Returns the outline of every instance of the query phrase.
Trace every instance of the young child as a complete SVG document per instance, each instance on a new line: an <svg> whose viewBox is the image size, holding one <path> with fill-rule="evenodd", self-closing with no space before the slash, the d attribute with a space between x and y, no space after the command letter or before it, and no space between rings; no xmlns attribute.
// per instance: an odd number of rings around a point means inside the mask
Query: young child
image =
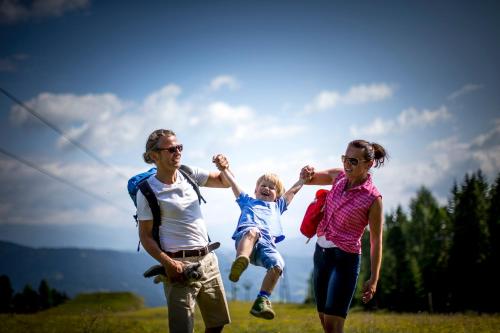
<svg viewBox="0 0 500 333"><path fill-rule="evenodd" d="M300 190L304 183L304 179L299 179L286 193L281 180L274 174L265 174L257 180L255 191L255 198L251 197L240 188L232 174L229 170L227 160L224 156L220 154L214 157L213 161L221 172L222 176L228 180L241 210L241 214L235 231L232 237L235 241L236 251L236 258L231 267L229 278L232 282L237 282L249 263L267 268L267 272L263 280L260 291L249 313L257 317L267 319L273 319L275 315L269 298L284 268L284 262L283 258L276 248L276 243L284 239L281 227L280 216L287 208L296 193Z"/></svg>

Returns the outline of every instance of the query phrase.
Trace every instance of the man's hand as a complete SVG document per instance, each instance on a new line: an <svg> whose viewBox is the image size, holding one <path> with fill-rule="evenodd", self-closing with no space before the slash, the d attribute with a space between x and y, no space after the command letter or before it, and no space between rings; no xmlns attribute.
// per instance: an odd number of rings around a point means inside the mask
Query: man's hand
<svg viewBox="0 0 500 333"><path fill-rule="evenodd" d="M168 264L164 264L164 266L168 279L173 282L178 281L182 281L183 277L184 264L180 261L175 260L171 259Z"/></svg>
<svg viewBox="0 0 500 333"><path fill-rule="evenodd" d="M219 171L223 171L229 168L229 163L227 159L224 155L220 154L214 155L212 160L213 162L216 166Z"/></svg>

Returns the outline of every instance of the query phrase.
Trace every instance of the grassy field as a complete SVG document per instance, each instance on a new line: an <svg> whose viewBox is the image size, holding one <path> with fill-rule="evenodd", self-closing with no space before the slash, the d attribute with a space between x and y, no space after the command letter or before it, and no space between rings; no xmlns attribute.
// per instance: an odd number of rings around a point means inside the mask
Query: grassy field
<svg viewBox="0 0 500 333"><path fill-rule="evenodd" d="M130 293L100 293L81 295L59 307L31 315L0 315L0 332L19 333L39 333L74 332L85 333L89 332L104 333L138 333L145 332L158 333L167 332L166 308L145 308L141 299ZM500 333L500 315L484 315L468 314L446 315L371 313L352 311L346 323L345 333L409 333L413 332L430 333ZM246 332L299 333L322 333L314 307L295 304L274 304L277 316L273 321L267 321L254 318L248 312L251 304L247 302L231 302L230 306L233 323L225 328L224 332L242 333ZM204 332L201 316L196 317L196 332Z"/></svg>

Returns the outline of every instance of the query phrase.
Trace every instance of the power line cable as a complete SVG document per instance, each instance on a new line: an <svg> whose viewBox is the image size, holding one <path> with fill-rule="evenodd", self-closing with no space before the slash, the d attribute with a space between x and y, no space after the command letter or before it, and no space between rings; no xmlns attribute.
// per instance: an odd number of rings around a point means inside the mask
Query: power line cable
<svg viewBox="0 0 500 333"><path fill-rule="evenodd" d="M114 171L114 173L125 179L130 178L124 174L113 166L105 161L96 154L86 147L77 141L71 138L61 129L47 120L34 110L26 105L10 93L4 89L0 87L0 92L1 92L10 99L30 113L41 121L46 125L56 132L61 136L95 160L101 164Z"/></svg>
<svg viewBox="0 0 500 333"><path fill-rule="evenodd" d="M112 205L121 210L129 208L125 208L118 204L106 198L89 191L65 179L53 174L46 170L9 152L0 147L0 152L5 155L25 165L30 167L51 178L55 180L73 188L80 192L84 193L93 198L102 201L104 201Z"/></svg>

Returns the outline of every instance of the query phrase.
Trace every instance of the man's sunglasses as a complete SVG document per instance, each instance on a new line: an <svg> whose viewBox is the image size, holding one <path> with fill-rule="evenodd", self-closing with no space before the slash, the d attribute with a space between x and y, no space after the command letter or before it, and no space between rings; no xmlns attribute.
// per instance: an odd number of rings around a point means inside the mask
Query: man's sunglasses
<svg viewBox="0 0 500 333"><path fill-rule="evenodd" d="M181 144L178 145L166 148L156 148L157 151L161 151L165 150L172 154L176 152L177 151L182 152L183 148L183 145Z"/></svg>
<svg viewBox="0 0 500 333"><path fill-rule="evenodd" d="M347 161L350 165L355 166L357 166L359 164L360 160L356 159L358 158L347 157L344 155L342 155L341 158L343 163L345 163Z"/></svg>

